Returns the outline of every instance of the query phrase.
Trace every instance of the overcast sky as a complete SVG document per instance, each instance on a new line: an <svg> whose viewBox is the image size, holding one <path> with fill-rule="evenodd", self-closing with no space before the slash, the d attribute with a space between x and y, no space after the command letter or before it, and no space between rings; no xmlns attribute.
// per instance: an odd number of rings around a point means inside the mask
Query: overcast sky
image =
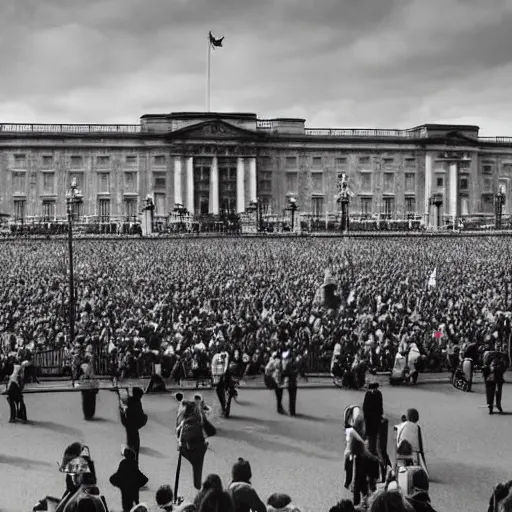
<svg viewBox="0 0 512 512"><path fill-rule="evenodd" d="M136 124L141 114L205 110L207 35L211 29L216 37L225 36L224 47L212 52L211 111L257 112L259 118L303 117L308 127L407 128L428 122L478 124L482 135L512 135L512 0L0 0L0 122L115 123Z"/></svg>

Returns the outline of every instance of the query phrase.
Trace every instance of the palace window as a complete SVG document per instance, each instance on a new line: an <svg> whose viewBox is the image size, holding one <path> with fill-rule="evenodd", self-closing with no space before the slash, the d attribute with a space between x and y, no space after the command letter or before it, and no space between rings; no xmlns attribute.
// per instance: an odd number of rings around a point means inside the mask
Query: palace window
<svg viewBox="0 0 512 512"><path fill-rule="evenodd" d="M416 198L414 197L406 197L405 200L405 209L407 213L415 213L416 211Z"/></svg>
<svg viewBox="0 0 512 512"><path fill-rule="evenodd" d="M56 204L54 200L43 200L42 203L42 215L43 221L47 222L52 221L55 219Z"/></svg>
<svg viewBox="0 0 512 512"><path fill-rule="evenodd" d="M53 156L49 155L43 155L42 158L42 168L45 169L51 169L53 166Z"/></svg>
<svg viewBox="0 0 512 512"><path fill-rule="evenodd" d="M313 169L322 169L322 157L313 157L312 162Z"/></svg>
<svg viewBox="0 0 512 512"><path fill-rule="evenodd" d="M458 164L459 171L460 170L465 170L470 169L471 162L469 161L460 161Z"/></svg>
<svg viewBox="0 0 512 512"><path fill-rule="evenodd" d="M97 156L96 159L96 163L98 167L107 167L110 163L110 156L107 156L103 155L101 156Z"/></svg>
<svg viewBox="0 0 512 512"><path fill-rule="evenodd" d="M324 209L324 197L312 197L312 212L313 216L317 217L321 217L325 214Z"/></svg>
<svg viewBox="0 0 512 512"><path fill-rule="evenodd" d="M71 168L74 169L78 169L83 168L83 160L82 156L71 156L70 162L71 164Z"/></svg>
<svg viewBox="0 0 512 512"><path fill-rule="evenodd" d="M311 172L312 182L312 189L313 193L323 193L323 173L321 172L313 172L312 174Z"/></svg>
<svg viewBox="0 0 512 512"><path fill-rule="evenodd" d="M13 190L14 194L25 194L26 192L26 172L14 172L12 173L13 183Z"/></svg>
<svg viewBox="0 0 512 512"><path fill-rule="evenodd" d="M297 168L297 158L295 157L286 157L286 168L289 169L293 169Z"/></svg>
<svg viewBox="0 0 512 512"><path fill-rule="evenodd" d="M24 154L15 154L14 157L14 167L17 168L23 169L26 168L26 155Z"/></svg>
<svg viewBox="0 0 512 512"><path fill-rule="evenodd" d="M55 192L55 174L52 172L44 172L46 173L42 173L43 189L43 194L49 195L53 195Z"/></svg>
<svg viewBox="0 0 512 512"><path fill-rule="evenodd" d="M405 166L408 167L415 167L416 165L416 159L414 158L405 158Z"/></svg>
<svg viewBox="0 0 512 512"><path fill-rule="evenodd" d="M490 214L494 213L494 209L493 196L492 194L482 194L481 198L481 202L482 208L481 206L482 213Z"/></svg>
<svg viewBox="0 0 512 512"><path fill-rule="evenodd" d="M383 161L384 165L388 166L393 164L394 162L394 158L385 157L387 158L383 158Z"/></svg>
<svg viewBox="0 0 512 512"><path fill-rule="evenodd" d="M493 189L493 182L492 178L486 177L484 177L483 182L483 187L484 193L491 193Z"/></svg>
<svg viewBox="0 0 512 512"><path fill-rule="evenodd" d="M416 186L416 177L415 173L406 173L405 176L405 191L408 192L415 192Z"/></svg>
<svg viewBox="0 0 512 512"><path fill-rule="evenodd" d="M154 174L153 177L153 188L156 189L165 189L166 187L166 176L163 174Z"/></svg>
<svg viewBox="0 0 512 512"><path fill-rule="evenodd" d="M370 215L372 211L372 198L370 197L363 197L361 198L360 199L360 203L361 213L363 216Z"/></svg>
<svg viewBox="0 0 512 512"><path fill-rule="evenodd" d="M369 164L370 162L370 157L368 156L363 156L359 157L359 163L362 164Z"/></svg>
<svg viewBox="0 0 512 512"><path fill-rule="evenodd" d="M157 155L153 157L153 162L154 166L165 166L166 160L165 155Z"/></svg>
<svg viewBox="0 0 512 512"><path fill-rule="evenodd" d="M297 194L298 190L298 173L294 172L289 172L287 173L286 174L286 193Z"/></svg>
<svg viewBox="0 0 512 512"><path fill-rule="evenodd" d="M347 157L336 157L335 160L335 166L339 168L345 166L347 163Z"/></svg>
<svg viewBox="0 0 512 512"><path fill-rule="evenodd" d="M384 173L384 192L387 193L393 193L395 188L394 183L394 177L395 179L394 173Z"/></svg>
<svg viewBox="0 0 512 512"><path fill-rule="evenodd" d="M460 177L460 189L463 190L467 190L469 187L469 181L467 176L462 176L464 177Z"/></svg>
<svg viewBox="0 0 512 512"><path fill-rule="evenodd" d="M131 168L136 167L137 163L137 156L135 155L127 155L125 161L125 165L126 167Z"/></svg>
<svg viewBox="0 0 512 512"><path fill-rule="evenodd" d="M137 191L137 173L135 172L125 172L124 176L125 178L124 188L125 192L130 193L136 193Z"/></svg>
<svg viewBox="0 0 512 512"><path fill-rule="evenodd" d="M383 200L383 212L384 218L386 218L390 219L392 216L394 212L395 206L394 198L390 197L384 197Z"/></svg>
<svg viewBox="0 0 512 512"><path fill-rule="evenodd" d="M165 216L166 214L166 195L162 193L155 193L154 196L155 205L155 209L154 211L156 216Z"/></svg>
<svg viewBox="0 0 512 512"><path fill-rule="evenodd" d="M98 213L101 222L108 222L110 219L110 199L106 198L99 198L98 201Z"/></svg>
<svg viewBox="0 0 512 512"><path fill-rule="evenodd" d="M14 202L14 212L15 220L20 221L18 220L22 220L25 218L25 214L26 202L24 199L15 199Z"/></svg>
<svg viewBox="0 0 512 512"><path fill-rule="evenodd" d="M444 186L444 178L442 177L437 177L436 180L436 186L440 188Z"/></svg>
<svg viewBox="0 0 512 512"><path fill-rule="evenodd" d="M260 171L259 174L259 182L258 187L260 192L271 192L272 190L272 173L268 171Z"/></svg>
<svg viewBox="0 0 512 512"><path fill-rule="evenodd" d="M492 165L483 165L482 170L483 173L486 174L491 174L493 173L493 169Z"/></svg>
<svg viewBox="0 0 512 512"><path fill-rule="evenodd" d="M271 164L271 157L267 156L263 156L259 158L259 162L262 167L269 167Z"/></svg>
<svg viewBox="0 0 512 512"><path fill-rule="evenodd" d="M98 193L109 193L110 191L110 173L98 173Z"/></svg>
<svg viewBox="0 0 512 512"><path fill-rule="evenodd" d="M236 198L232 197L223 197L220 206L220 212L226 214L236 212Z"/></svg>
<svg viewBox="0 0 512 512"><path fill-rule="evenodd" d="M361 190L365 192L371 192L372 190L372 177L371 173L361 173Z"/></svg>
<svg viewBox="0 0 512 512"><path fill-rule="evenodd" d="M128 219L129 220L136 220L138 212L137 209L137 199L135 198L125 198L124 203L124 214Z"/></svg>

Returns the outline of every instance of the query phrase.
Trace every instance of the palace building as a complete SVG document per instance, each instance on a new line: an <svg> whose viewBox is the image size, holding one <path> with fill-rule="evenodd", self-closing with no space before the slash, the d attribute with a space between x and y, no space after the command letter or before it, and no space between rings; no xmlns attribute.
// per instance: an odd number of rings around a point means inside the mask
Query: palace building
<svg viewBox="0 0 512 512"><path fill-rule="evenodd" d="M442 196L441 213L446 219L493 213L496 192L504 193L503 214L511 214L512 137L480 138L478 126L428 124L405 130L306 128L304 119L278 119L262 120L250 113L173 113L158 115L142 115L139 125L100 125L0 124L0 211L17 220L42 219L48 221L66 218L66 193L75 178L84 198L79 215L104 220L137 217L148 194L153 197L156 217L166 218L176 205L182 205L195 216L219 215L225 212L244 212L252 200L257 200L264 212L280 215L293 195L301 213L321 218L339 211L336 195L341 174L347 175L350 197L350 217L364 217L380 214L388 218L404 218L412 214L420 216L428 223L433 223L433 195Z"/></svg>

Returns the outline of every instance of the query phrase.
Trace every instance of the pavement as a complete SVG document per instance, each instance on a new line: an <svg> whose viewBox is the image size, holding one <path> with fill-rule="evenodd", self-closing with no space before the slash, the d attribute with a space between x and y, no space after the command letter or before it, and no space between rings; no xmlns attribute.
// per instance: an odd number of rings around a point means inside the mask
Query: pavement
<svg viewBox="0 0 512 512"><path fill-rule="evenodd" d="M254 486L264 503L275 492L288 493L302 512L328 510L340 499L350 497L342 485L344 440L342 417L345 406L362 403L364 393L360 391L308 388L298 390L296 417L277 415L273 393L258 391L247 386L232 407L232 416L228 419L221 417L214 391L204 390L205 401L213 408L211 419L217 429L217 435L209 439L203 474L217 473L226 487L230 481L232 464L241 456L251 462ZM424 383L415 388L386 386L383 390L385 413L391 425L396 425L406 408L415 407L419 410L431 482L430 491L433 507L439 511L479 512L487 509L489 496L495 484L510 477L512 415L487 415L483 387L476 387L473 393L461 393L448 384ZM8 424L8 404L0 399L0 473L2 477L1 509L6 512L27 512L38 499L47 495L61 496L64 489L64 475L58 472L56 461L60 461L65 446L79 440L89 445L95 463L100 487L112 512L121 512L120 492L109 484L109 478L116 470L121 459L120 453L125 434L119 418L117 397L113 393L99 392L95 421L84 421L78 396L69 393L27 394L25 398L29 420L27 424ZM177 404L172 395L145 395L142 405L150 420L141 431L140 470L149 477L149 484L141 493L140 500L154 507L155 493L161 484L174 484L177 462L175 427ZM189 462L182 461L179 494L189 500L195 496ZM512 411L512 397L505 391L503 402L504 411ZM394 458L393 429L389 428L389 457ZM285 392L284 407L289 404Z"/></svg>
<svg viewBox="0 0 512 512"><path fill-rule="evenodd" d="M46 378L41 380L39 384L27 384L23 392L27 393L73 392L79 389L73 388L69 379L56 379ZM308 380L300 379L299 384L300 388L323 389L330 389L334 387L333 378L326 374L313 374L308 376ZM416 386L422 386L428 384L450 384L450 375L448 372L438 373L421 373ZM212 389L209 384L195 388L196 381L184 381L179 387L176 383L170 382L166 383L167 388L167 392L171 393L185 389L203 390ZM264 384L261 375L256 377L249 377L240 382L240 387L255 390L268 390ZM145 388L149 382L148 378L141 379L126 379L119 382L118 386L122 388L135 387L140 387ZM373 377L379 382L382 387L389 386L389 373L380 373ZM114 389L110 379L106 378L99 378L99 389L108 390ZM480 373L474 373L473 385L483 385L483 380ZM507 383L512 383L512 371L508 371L505 375L505 379Z"/></svg>

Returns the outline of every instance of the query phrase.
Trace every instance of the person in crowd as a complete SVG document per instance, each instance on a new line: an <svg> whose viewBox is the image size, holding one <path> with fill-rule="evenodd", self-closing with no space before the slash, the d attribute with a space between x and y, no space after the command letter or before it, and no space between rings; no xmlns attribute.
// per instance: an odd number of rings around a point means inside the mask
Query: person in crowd
<svg viewBox="0 0 512 512"><path fill-rule="evenodd" d="M12 374L9 377L5 393L6 393L10 409L10 417L9 422L13 424L17 420L23 422L27 422L27 411L23 396L24 380L24 363L19 364L19 362L15 361Z"/></svg>
<svg viewBox="0 0 512 512"><path fill-rule="evenodd" d="M407 503L412 507L413 512L435 512L435 511L431 504L429 493L429 478L427 474L424 470L418 470L413 473L412 482L412 493L405 498Z"/></svg>
<svg viewBox="0 0 512 512"><path fill-rule="evenodd" d="M235 512L235 506L229 493L223 490L219 490L218 488L209 488L204 494L196 507L197 512Z"/></svg>
<svg viewBox="0 0 512 512"><path fill-rule="evenodd" d="M194 504L197 508L204 498L207 493L211 490L222 492L223 488L222 482L220 476L216 474L209 474L204 481L201 488L197 494L194 500Z"/></svg>
<svg viewBox="0 0 512 512"><path fill-rule="evenodd" d="M397 491L392 491L384 490L373 495L367 512L414 512L401 493Z"/></svg>
<svg viewBox="0 0 512 512"><path fill-rule="evenodd" d="M213 357L211 363L212 382L215 387L217 396L219 400L223 415L226 411L226 387L230 385L229 362L229 355L222 345L219 344L217 351Z"/></svg>
<svg viewBox="0 0 512 512"><path fill-rule="evenodd" d="M341 500L335 505L329 509L329 512L354 512L354 507L353 502L347 499L342 499L344 500Z"/></svg>
<svg viewBox="0 0 512 512"><path fill-rule="evenodd" d="M489 414L493 414L495 405L497 410L501 413L503 413L501 402L502 398L502 392L504 380L504 374L506 370L506 363L504 359L500 354L496 357L491 359L488 364L485 364L482 369L482 374L485 381L486 397Z"/></svg>
<svg viewBox="0 0 512 512"><path fill-rule="evenodd" d="M284 386L285 384L282 372L282 362L281 358L277 352L274 352L271 357L265 368L265 376L266 374L269 389L273 389L275 393L277 405L277 412L280 414L286 414L282 404Z"/></svg>
<svg viewBox="0 0 512 512"><path fill-rule="evenodd" d="M369 451L376 456L378 455L377 448L380 429L384 414L382 393L379 389L379 383L376 381L369 383L369 388L365 395L363 403L363 412L365 423L365 427Z"/></svg>
<svg viewBox="0 0 512 512"><path fill-rule="evenodd" d="M137 461L137 457L135 451L129 447L125 447L123 451L124 458L120 463L117 471L110 478L110 483L114 486L120 489L123 512L129 512L133 506L139 504L139 490L147 484L148 478L140 472Z"/></svg>
<svg viewBox="0 0 512 512"><path fill-rule="evenodd" d="M282 359L281 366L283 379L282 384L283 388L288 390L289 402L289 412L290 416L296 416L296 405L298 385L297 384L299 370L296 358L293 351L292 347L289 346L282 354Z"/></svg>
<svg viewBox="0 0 512 512"><path fill-rule="evenodd" d="M282 493L274 493L268 498L267 503L267 512L300 512L299 508L292 503L292 499L289 495Z"/></svg>
<svg viewBox="0 0 512 512"><path fill-rule="evenodd" d="M468 391L468 392L472 392L472 388L474 369L475 364L477 363L479 359L478 349L478 345L475 341L470 343L465 343L463 347L462 355L462 359L468 359L469 365Z"/></svg>
<svg viewBox="0 0 512 512"><path fill-rule="evenodd" d="M228 489L234 503L236 512L266 512L266 507L251 484L252 474L250 463L242 458L238 458L238 461L233 465L232 472L232 481Z"/></svg>
<svg viewBox="0 0 512 512"><path fill-rule="evenodd" d="M126 434L126 445L132 449L136 456L137 462L139 458L140 440L139 430L146 425L148 418L143 409L142 404L142 398L144 393L142 389L138 387L133 387L132 394L128 398L124 412L121 416L122 421Z"/></svg>

